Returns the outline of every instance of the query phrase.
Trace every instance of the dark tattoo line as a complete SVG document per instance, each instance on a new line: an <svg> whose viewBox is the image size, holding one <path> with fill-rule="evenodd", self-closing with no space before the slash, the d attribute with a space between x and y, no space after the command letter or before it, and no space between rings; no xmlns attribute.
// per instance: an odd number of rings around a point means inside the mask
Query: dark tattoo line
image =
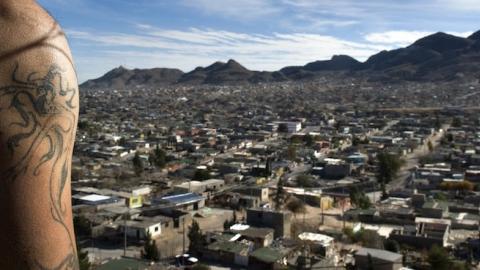
<svg viewBox="0 0 480 270"><path fill-rule="evenodd" d="M0 111L7 109L12 110L17 114L19 119L11 122L6 126L21 129L17 133L6 138L6 144L12 158L17 156L15 164L0 173L0 178L7 181L14 182L21 176L26 175L31 172L33 176L38 176L41 170L47 163L51 162L51 166L48 172L49 176L49 186L50 210L52 219L62 227L69 240L70 251L57 266L47 267L35 259L35 264L39 270L54 270L75 269L79 268L73 234L67 225L65 219L67 207L62 201L66 184L68 181L70 157L72 146L65 143L66 138L74 138L75 125L77 121L73 101L78 94L77 88L64 87L64 80L61 69L56 66L51 66L45 76L38 78L38 72L30 72L24 81L18 77L19 65L16 64L11 77L13 84L5 87L0 87L0 99L9 100L8 108L0 108ZM42 145L47 147L38 160L33 160ZM21 150L20 145L28 144L27 150ZM30 164L33 168L31 171Z"/></svg>

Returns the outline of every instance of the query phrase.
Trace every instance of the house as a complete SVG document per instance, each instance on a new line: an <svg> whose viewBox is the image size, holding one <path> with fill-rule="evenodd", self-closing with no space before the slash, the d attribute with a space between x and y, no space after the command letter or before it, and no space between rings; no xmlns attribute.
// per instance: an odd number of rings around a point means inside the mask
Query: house
<svg viewBox="0 0 480 270"><path fill-rule="evenodd" d="M210 180L200 181L188 181L183 183L179 185L174 186L174 193L180 194L185 193L194 192L192 193L202 194L211 191L216 191L220 190L224 187L225 183L225 181L220 179L208 179Z"/></svg>
<svg viewBox="0 0 480 270"><path fill-rule="evenodd" d="M126 233L127 237L136 239L138 241L147 239L148 235L152 238L156 238L162 234L162 225L164 230L172 227L173 223L172 219L167 217L161 216L157 216L152 218L146 217L140 217L134 220L118 221L117 222L121 231Z"/></svg>
<svg viewBox="0 0 480 270"><path fill-rule="evenodd" d="M218 261L227 264L233 264L246 267L249 265L249 257L248 257L250 249L251 249L249 244L244 242L230 241L220 240L212 243L203 249L202 253L204 258L211 260Z"/></svg>
<svg viewBox="0 0 480 270"><path fill-rule="evenodd" d="M307 190L303 188L284 187L284 191L287 193L291 194L301 200L312 206L319 207L324 210L327 210L332 208L334 203L334 199L332 197L325 195L323 195L321 190Z"/></svg>
<svg viewBox="0 0 480 270"><path fill-rule="evenodd" d="M331 257L335 255L334 242L334 238L323 234L313 233L308 232L304 232L297 236L300 240L305 241L310 244L311 248L311 251L324 257Z"/></svg>
<svg viewBox="0 0 480 270"><path fill-rule="evenodd" d="M364 269L389 270L398 270L402 268L402 255L397 253L391 252L385 250L366 248L360 248L355 254L355 266L360 270Z"/></svg>
<svg viewBox="0 0 480 270"><path fill-rule="evenodd" d="M113 206L121 206L125 205L125 199L111 196L107 196L95 194L83 195L85 194L77 194L72 196L73 201L75 206L76 205L84 205L86 206L95 208L97 210Z"/></svg>
<svg viewBox="0 0 480 270"><path fill-rule="evenodd" d="M402 229L394 230L390 236L390 239L394 240L401 244L404 244L422 249L430 249L434 245L438 246L443 247L447 246L447 242L450 232L451 224L450 220L443 219L425 218L417 217L415 220L415 225L405 225Z"/></svg>
<svg viewBox="0 0 480 270"><path fill-rule="evenodd" d="M205 199L204 197L194 193L185 193L183 194L173 195L160 198L151 200L153 205L162 205L167 206L174 209L189 210L197 210L203 208L205 204Z"/></svg>
<svg viewBox="0 0 480 270"><path fill-rule="evenodd" d="M292 213L284 211L276 211L272 209L260 208L252 208L247 210L247 224L251 226L272 228L275 232L274 236L275 238L282 237L290 237L291 227Z"/></svg>
<svg viewBox="0 0 480 270"><path fill-rule="evenodd" d="M287 256L280 250L272 248L265 247L256 250L250 254L249 259L249 269L260 269L269 270L284 269L287 264Z"/></svg>
<svg viewBox="0 0 480 270"><path fill-rule="evenodd" d="M262 203L268 202L269 200L269 192L268 188L264 187L248 187L244 188L236 189L235 192L246 195L258 197Z"/></svg>
<svg viewBox="0 0 480 270"><path fill-rule="evenodd" d="M270 246L274 239L274 230L270 228L261 228L251 227L247 225L236 224L229 228L232 233L240 235L242 237L239 239L245 239L252 242L255 246L255 248L267 247Z"/></svg>
<svg viewBox="0 0 480 270"><path fill-rule="evenodd" d="M428 201L423 204L421 209L420 209L422 217L435 218L440 219L448 215L448 204L444 202L434 201Z"/></svg>
<svg viewBox="0 0 480 270"><path fill-rule="evenodd" d="M321 176L331 179L340 179L350 175L352 171L352 164L340 159L336 159L326 158L323 162L323 175Z"/></svg>
<svg viewBox="0 0 480 270"><path fill-rule="evenodd" d="M276 122L275 124L277 125L278 129L278 131L290 133L295 133L301 130L302 126L301 122L290 121L287 121L283 122Z"/></svg>

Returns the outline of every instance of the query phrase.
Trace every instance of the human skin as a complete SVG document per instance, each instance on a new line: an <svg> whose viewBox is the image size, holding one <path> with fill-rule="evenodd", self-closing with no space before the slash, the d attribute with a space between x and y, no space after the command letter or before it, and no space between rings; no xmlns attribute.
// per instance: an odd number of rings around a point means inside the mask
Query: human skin
<svg viewBox="0 0 480 270"><path fill-rule="evenodd" d="M0 45L0 269L21 270L35 269L44 270L78 269L75 239L73 230L71 204L70 173L73 147L78 115L78 88L76 75L67 41L59 25L34 0L0 0L0 35L2 39Z"/></svg>

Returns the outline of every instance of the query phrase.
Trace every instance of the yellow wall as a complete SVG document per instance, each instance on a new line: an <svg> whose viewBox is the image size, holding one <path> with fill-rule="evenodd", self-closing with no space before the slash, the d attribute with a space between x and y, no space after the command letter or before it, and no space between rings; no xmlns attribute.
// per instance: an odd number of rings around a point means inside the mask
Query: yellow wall
<svg viewBox="0 0 480 270"><path fill-rule="evenodd" d="M128 199L128 204L129 208L137 208L142 207L143 203L142 197L140 196L133 196Z"/></svg>

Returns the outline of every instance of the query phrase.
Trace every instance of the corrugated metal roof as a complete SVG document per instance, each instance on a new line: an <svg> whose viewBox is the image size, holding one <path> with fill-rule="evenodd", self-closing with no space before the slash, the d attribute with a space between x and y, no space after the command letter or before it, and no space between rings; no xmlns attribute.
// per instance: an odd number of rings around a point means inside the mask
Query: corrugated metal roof
<svg viewBox="0 0 480 270"><path fill-rule="evenodd" d="M177 195L169 196L161 198L161 201L163 201L177 205L192 203L197 202L203 200L203 197L197 194L193 193L184 193L186 194L181 194Z"/></svg>

